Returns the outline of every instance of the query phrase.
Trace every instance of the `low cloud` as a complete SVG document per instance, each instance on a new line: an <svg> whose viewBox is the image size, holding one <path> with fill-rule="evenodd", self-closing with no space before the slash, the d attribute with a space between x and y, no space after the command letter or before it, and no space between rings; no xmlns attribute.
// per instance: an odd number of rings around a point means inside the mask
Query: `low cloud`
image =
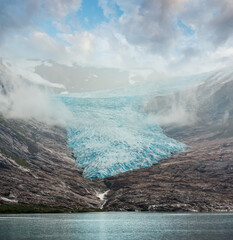
<svg viewBox="0 0 233 240"><path fill-rule="evenodd" d="M19 76L13 73L5 66L1 62L0 67L0 113L8 118L27 119L35 119L39 121L45 122L49 124L54 124L62 126L65 126L67 120L72 118L71 113L66 109L64 105L55 98L54 94L54 90L45 85L41 85L35 84L30 81Z"/></svg>
<svg viewBox="0 0 233 240"><path fill-rule="evenodd" d="M152 119L161 126L169 126L173 125L178 126L190 125L194 124L197 120L197 110L199 107L199 103L197 97L196 89L195 88L181 92L163 96L158 96L154 98L150 99L150 101L145 105L145 109L148 113L150 119Z"/></svg>

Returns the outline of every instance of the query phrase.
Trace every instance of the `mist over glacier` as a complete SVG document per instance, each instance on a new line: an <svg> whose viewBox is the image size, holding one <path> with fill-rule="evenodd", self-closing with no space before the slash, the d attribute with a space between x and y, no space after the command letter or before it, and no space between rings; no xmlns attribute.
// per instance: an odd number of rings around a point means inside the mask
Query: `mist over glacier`
<svg viewBox="0 0 233 240"><path fill-rule="evenodd" d="M154 81L142 82L124 87L101 91L73 93L62 95L58 97L68 108L73 115L72 121L67 122L68 142L68 146L72 149L77 165L84 169L83 175L88 178L103 178L139 168L149 167L162 159L168 158L174 153L184 150L188 146L165 135L161 127L168 124L185 125L193 124L197 119L195 110L198 106L198 95L196 89L209 79L222 79L221 73L218 78L216 73L211 72L185 77L178 77L161 81ZM160 99L167 99L166 105L163 101L157 101L157 97ZM183 93L177 102L176 94Z"/></svg>
<svg viewBox="0 0 233 240"><path fill-rule="evenodd" d="M197 109L201 103L198 91L200 84L209 79L217 81L222 78L228 80L228 71L205 73L183 77L158 78L153 81L142 79L138 82L125 84L117 88L99 90L99 85L94 92L87 87L84 91L81 79L72 93L68 93L66 76L60 72L60 80L56 82L57 71L53 72L53 65L56 63L43 61L21 61L16 63L3 60L0 66L2 76L0 80L2 90L0 111L5 117L25 119L25 120L36 119L51 125L59 125L67 128L67 145L72 149L77 165L84 169L84 176L88 178L102 178L131 170L150 166L168 157L173 153L181 151L185 148L185 145L165 135L162 129L165 125L181 125L191 124L198 120L197 115ZM42 77L36 70L39 65L50 69L55 82L48 81L48 72L44 71ZM73 72L78 75L80 71L86 69L75 66L68 68L62 67L66 69L65 73ZM104 80L95 77L93 88L98 85L100 79L104 85L107 80L107 74ZM211 92L207 94L200 94L210 99ZM97 76L94 67L93 74ZM228 117L226 112L223 117Z"/></svg>

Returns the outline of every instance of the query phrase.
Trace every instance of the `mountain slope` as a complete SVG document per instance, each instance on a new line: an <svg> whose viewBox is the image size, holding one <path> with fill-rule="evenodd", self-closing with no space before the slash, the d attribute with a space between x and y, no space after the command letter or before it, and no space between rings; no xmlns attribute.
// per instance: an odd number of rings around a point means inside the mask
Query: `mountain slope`
<svg viewBox="0 0 233 240"><path fill-rule="evenodd" d="M89 180L82 177L82 169L75 166L75 161L70 151L66 146L66 131L59 127L52 127L40 122L34 120L28 121L10 120L4 119L1 115L0 120L0 180L1 185L0 192L0 204L3 205L13 204L34 206L36 210L39 205L43 209L51 208L63 211L80 211L86 209L99 209L103 201L96 196L97 192L104 192L106 188L103 185L94 183Z"/></svg>
<svg viewBox="0 0 233 240"><path fill-rule="evenodd" d="M66 144L67 135L64 128L56 126L54 122L50 125L37 120L31 116L28 120L10 119L0 115L0 212L35 212L101 210L111 211L134 210L165 211L233 211L233 133L232 129L233 115L233 102L231 94L233 90L233 76L230 72L228 75L216 75L205 82L188 91L180 91L172 94L153 97L145 106L148 113L159 120L162 127L169 136L187 144L191 147L183 152L161 161L152 167L131 171L101 180L91 180L83 178L83 170L75 166L75 160ZM16 88L11 83L7 67L2 69L0 79L0 100L5 101L1 106L7 107L5 113L12 109L12 104L22 100L18 98L13 98ZM29 84L25 79L17 78L18 83ZM101 196L108 191L105 200ZM24 103L29 102L25 98ZM18 109L22 112L22 108Z"/></svg>
<svg viewBox="0 0 233 240"><path fill-rule="evenodd" d="M223 211L221 212L233 211L233 138L228 139L212 140L198 141L192 144L191 148L168 159L160 161L159 163L149 168L132 171L112 177L106 178L105 183L110 190L108 194L108 199L104 208L109 211L136 211L189 211L200 212L198 211L210 212Z"/></svg>
<svg viewBox="0 0 233 240"><path fill-rule="evenodd" d="M172 95L155 97L148 103L147 110L150 114L155 114L163 127L167 135L185 143L190 147L185 151L177 154L168 159L160 161L159 163L149 168L132 171L112 177L106 178L105 183L110 190L108 194L108 199L105 206L105 210L138 210L161 211L233 211L233 130L232 132L233 113L232 109L233 103L232 95L233 89L233 75L232 73L226 78L210 79L196 88L188 91L179 92ZM182 117L187 116L186 121L182 121L176 116L183 112ZM167 120L164 124L162 120Z"/></svg>

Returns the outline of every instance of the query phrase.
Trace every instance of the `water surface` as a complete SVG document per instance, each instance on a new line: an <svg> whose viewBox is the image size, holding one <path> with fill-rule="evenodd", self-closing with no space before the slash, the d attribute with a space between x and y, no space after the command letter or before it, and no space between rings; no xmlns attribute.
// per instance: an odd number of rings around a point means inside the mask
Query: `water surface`
<svg viewBox="0 0 233 240"><path fill-rule="evenodd" d="M192 213L186 214L154 213L137 213L133 212L129 213L123 213L111 212L109 213L94 213L72 214L26 214L0 215L0 240L7 240L15 239L19 240L26 239L34 240L41 239L45 240L50 239L63 240L94 240L98 239L118 240L131 239L140 240L155 239L180 240L184 239L193 240L229 240L233 239L233 213L213 214Z"/></svg>

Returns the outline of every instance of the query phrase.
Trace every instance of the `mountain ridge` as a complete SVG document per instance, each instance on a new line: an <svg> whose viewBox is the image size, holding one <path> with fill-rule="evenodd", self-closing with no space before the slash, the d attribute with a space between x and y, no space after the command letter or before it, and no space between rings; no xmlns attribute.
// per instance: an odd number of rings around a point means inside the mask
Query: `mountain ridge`
<svg viewBox="0 0 233 240"><path fill-rule="evenodd" d="M232 119L233 114L231 93L233 89L233 80L231 72L227 79L220 77L218 82L209 80L193 90L201 104L192 106L192 96L185 98L187 92L181 91L172 95L154 96L147 104L146 108L149 114L160 116L171 112L172 108L182 102L182 107L185 113L191 114L194 108L197 117L193 122L178 124L174 121L166 122L162 127L167 135L185 143L191 147L185 151L166 159L151 167L127 172L108 178L91 180L82 177L83 170L75 165L75 161L71 151L67 146L67 134L64 126L42 122L33 118L28 120L13 119L0 115L0 212L54 212L58 211L65 212L92 211L166 211L233 211L232 181L233 177L232 152L233 142ZM5 87L7 80L3 82L5 76L1 74L1 97L7 96L13 91L11 87ZM158 108L159 104L164 108ZM105 198L101 196L105 193Z"/></svg>

